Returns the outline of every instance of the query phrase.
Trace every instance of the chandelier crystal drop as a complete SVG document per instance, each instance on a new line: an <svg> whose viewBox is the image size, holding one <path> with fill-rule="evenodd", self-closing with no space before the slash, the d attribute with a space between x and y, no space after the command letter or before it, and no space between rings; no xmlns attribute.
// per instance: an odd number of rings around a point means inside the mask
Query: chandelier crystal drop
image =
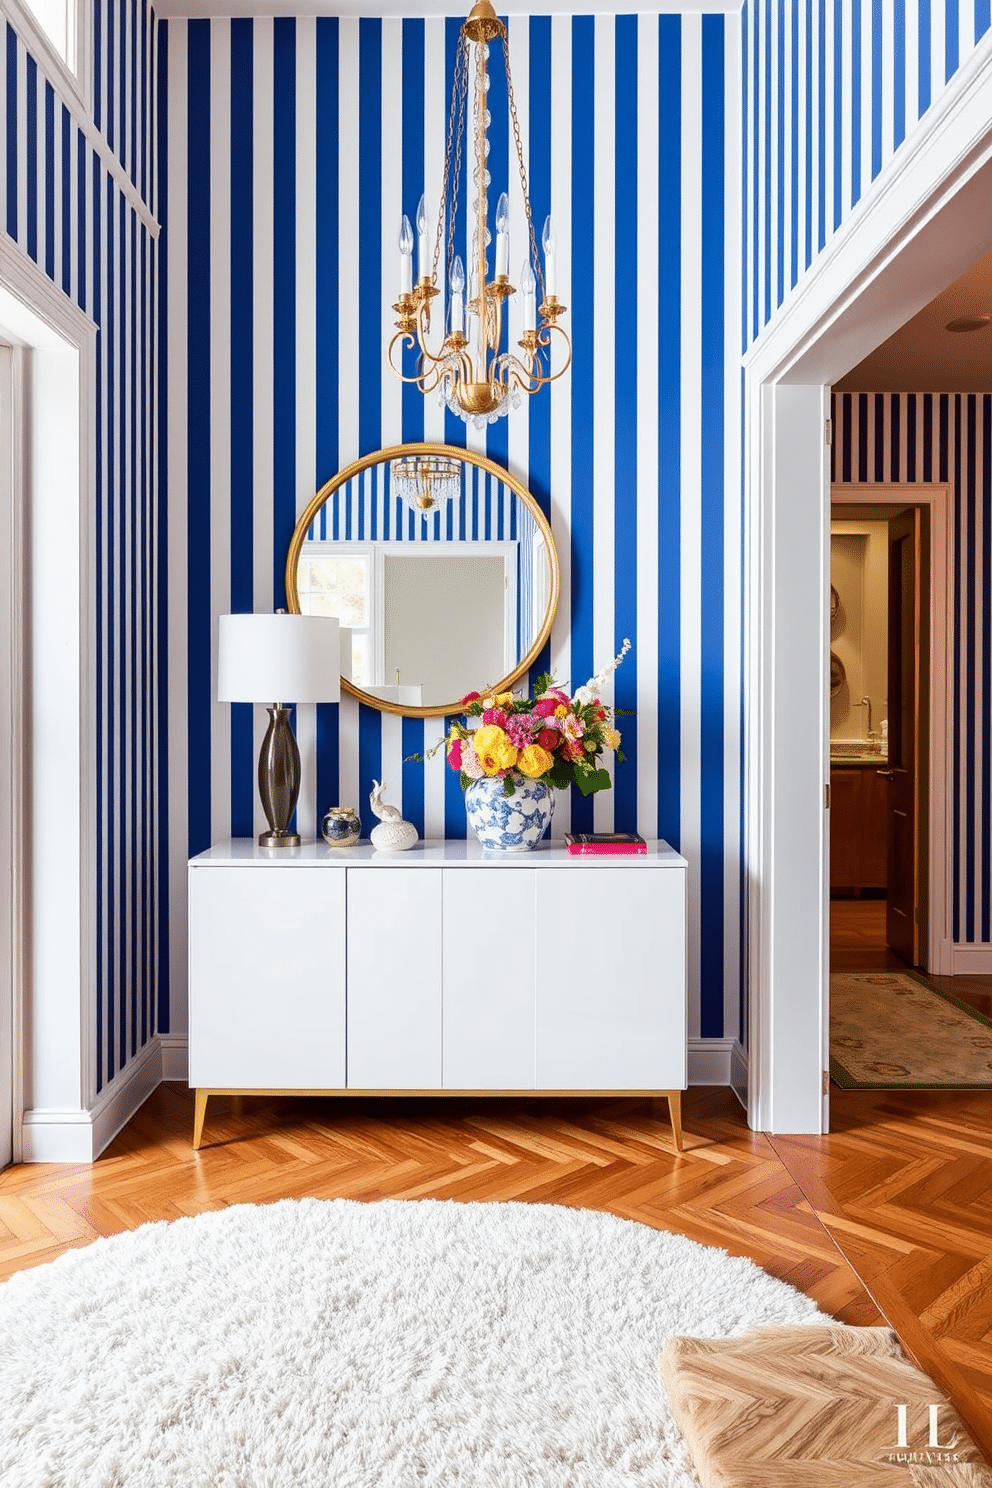
<svg viewBox="0 0 992 1488"><path fill-rule="evenodd" d="M416 213L416 233L404 214L399 234L400 292L393 309L398 316L387 354L391 369L402 381L414 384L476 428L492 422L568 370L572 353L570 338L558 321L567 308L557 299L557 240L550 216L542 234L543 264L537 246L511 78L506 29L488 0L478 0L460 31L451 96L440 207L432 253L424 196ZM494 239L489 226L489 141L490 43L498 41L505 69L510 128L515 147L528 241L527 254L521 275L520 337L512 351L503 324L509 321L509 299L517 292L509 279L511 205L507 192L500 193L494 214L495 252L491 276L488 251ZM473 162L464 261L455 237L464 152ZM442 295L438 329L432 334L432 300ZM418 277L412 275L415 238L418 251ZM437 275L444 249L444 275L440 285Z"/></svg>
<svg viewBox="0 0 992 1488"><path fill-rule="evenodd" d="M413 511L423 516L427 516L461 494L461 465L457 460L440 456L416 456L392 462L391 485L394 494L402 498Z"/></svg>

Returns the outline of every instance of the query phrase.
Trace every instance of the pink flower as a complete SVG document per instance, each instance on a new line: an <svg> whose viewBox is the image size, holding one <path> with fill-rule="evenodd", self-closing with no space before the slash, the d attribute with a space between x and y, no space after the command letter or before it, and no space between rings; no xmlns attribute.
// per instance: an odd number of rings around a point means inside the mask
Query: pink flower
<svg viewBox="0 0 992 1488"><path fill-rule="evenodd" d="M460 737L456 737L449 742L448 751L448 760L454 770L461 772L462 768L462 741Z"/></svg>
<svg viewBox="0 0 992 1488"><path fill-rule="evenodd" d="M568 739L574 741L582 738L583 728L581 721L573 715L570 714L561 720L561 731Z"/></svg>
<svg viewBox="0 0 992 1488"><path fill-rule="evenodd" d="M464 705L481 698L481 694L477 691L473 691L468 693L461 699L461 703Z"/></svg>
<svg viewBox="0 0 992 1488"><path fill-rule="evenodd" d="M493 707L484 710L482 717L484 725L493 725L505 730L507 725L507 716L502 709Z"/></svg>
<svg viewBox="0 0 992 1488"><path fill-rule="evenodd" d="M538 700L534 707L533 712L536 717L541 718L547 718L553 716L555 709L560 705L560 701L555 695L547 694Z"/></svg>
<svg viewBox="0 0 992 1488"><path fill-rule="evenodd" d="M519 751L531 744L534 722L529 714L513 714L504 726L511 741Z"/></svg>
<svg viewBox="0 0 992 1488"><path fill-rule="evenodd" d="M557 730L545 728L541 730L537 737L537 743L543 748L551 752L557 748L561 741L561 736Z"/></svg>

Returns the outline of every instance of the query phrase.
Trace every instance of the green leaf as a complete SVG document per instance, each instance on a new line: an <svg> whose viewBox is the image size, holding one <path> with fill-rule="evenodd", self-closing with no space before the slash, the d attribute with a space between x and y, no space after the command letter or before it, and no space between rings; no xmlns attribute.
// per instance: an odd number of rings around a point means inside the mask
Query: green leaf
<svg viewBox="0 0 992 1488"><path fill-rule="evenodd" d="M515 785L511 775L506 775L503 780L503 792L505 797L511 797L515 792Z"/></svg>
<svg viewBox="0 0 992 1488"><path fill-rule="evenodd" d="M612 782L609 772L604 769L576 772L576 783L585 797L598 791L611 788Z"/></svg>
<svg viewBox="0 0 992 1488"><path fill-rule="evenodd" d="M548 773L547 778L555 789L569 789L573 783L573 771L571 765L558 761Z"/></svg>

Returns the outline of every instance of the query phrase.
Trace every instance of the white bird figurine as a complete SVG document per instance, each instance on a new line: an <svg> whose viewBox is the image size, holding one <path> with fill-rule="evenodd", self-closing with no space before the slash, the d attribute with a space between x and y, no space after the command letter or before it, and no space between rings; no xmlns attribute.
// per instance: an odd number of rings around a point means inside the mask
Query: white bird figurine
<svg viewBox="0 0 992 1488"><path fill-rule="evenodd" d="M371 831L370 840L376 851L405 851L412 847L420 838L415 826L402 818L400 809L382 801L382 794L385 788L385 782L374 781L369 800L372 813L379 819L379 825Z"/></svg>

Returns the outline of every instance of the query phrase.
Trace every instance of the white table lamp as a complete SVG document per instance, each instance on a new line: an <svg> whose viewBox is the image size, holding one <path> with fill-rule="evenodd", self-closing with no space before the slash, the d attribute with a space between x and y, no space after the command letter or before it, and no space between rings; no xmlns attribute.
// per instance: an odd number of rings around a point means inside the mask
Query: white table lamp
<svg viewBox="0 0 992 1488"><path fill-rule="evenodd" d="M289 720L289 709L275 699L299 703L338 702L340 695L340 645L336 618L279 613L223 615L219 617L218 694L219 701L266 703L270 721L261 747L258 764L258 788L269 831L258 836L260 847L299 846L300 835L289 830L300 787L300 754Z"/></svg>

